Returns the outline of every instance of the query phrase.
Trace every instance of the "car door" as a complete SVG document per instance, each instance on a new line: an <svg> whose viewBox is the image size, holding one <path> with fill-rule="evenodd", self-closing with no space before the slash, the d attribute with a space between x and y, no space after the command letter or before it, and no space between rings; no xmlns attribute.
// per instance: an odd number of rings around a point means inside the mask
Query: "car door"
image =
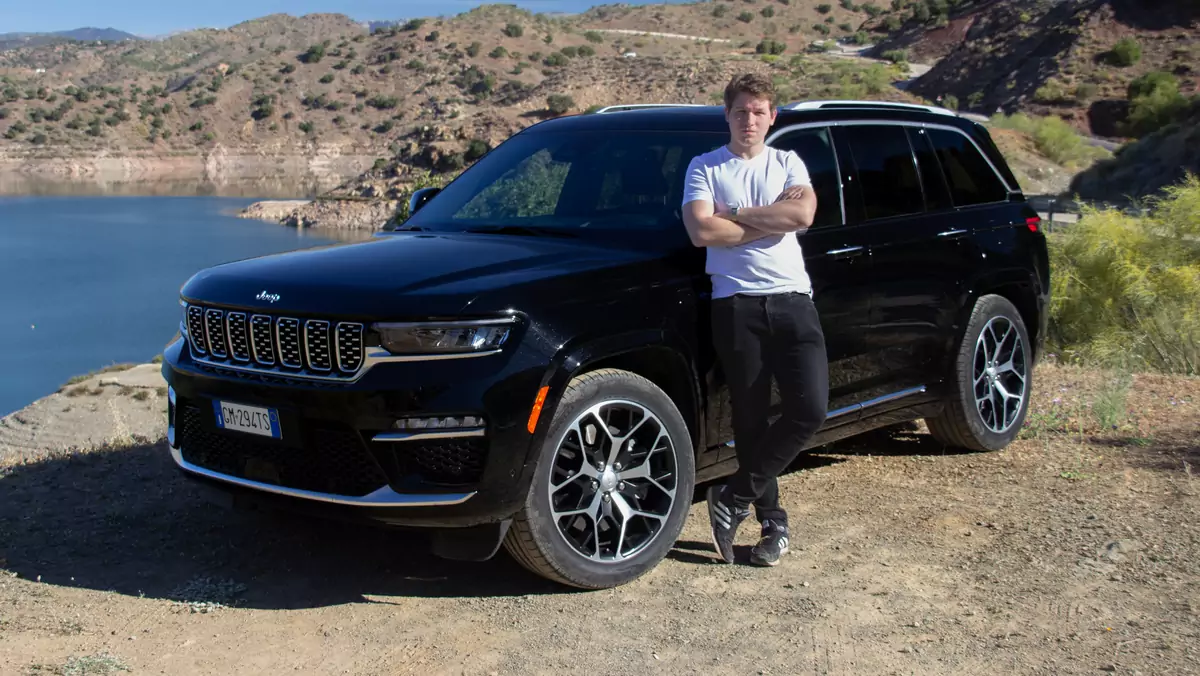
<svg viewBox="0 0 1200 676"><path fill-rule="evenodd" d="M807 270L813 285L813 298L821 320L829 363L829 425L856 419L856 408L871 377L863 367L867 350L863 335L869 317L871 261L863 228L846 222L842 198L844 173L839 166L838 156L831 129L825 126L782 129L769 140L770 146L796 152L807 167L817 196L818 207L813 226L799 236Z"/></svg>
<svg viewBox="0 0 1200 676"><path fill-rule="evenodd" d="M862 364L866 346L862 338L869 315L869 255L861 229L846 225L842 197L842 176L831 130L825 126L801 126L780 129L767 138L768 146L795 151L806 165L817 197L818 207L812 227L798 236L814 292L814 302L819 313L827 348L830 382L827 427L856 420L862 390L865 386ZM734 439L727 387L720 371L712 393L719 398L721 414L715 437L721 445L719 460L735 457L736 449L726 443ZM778 391L774 386L771 400L772 414L777 413L780 402Z"/></svg>
<svg viewBox="0 0 1200 676"><path fill-rule="evenodd" d="M872 287L868 325L864 335L878 379L870 394L890 403L882 408L909 404L906 395L920 394L943 377L940 366L947 353L947 339L954 329L956 301L974 263L969 221L954 213L951 196L926 130L917 125L873 123L842 126L836 130L853 166L856 189L847 193L849 219L865 226L872 258Z"/></svg>

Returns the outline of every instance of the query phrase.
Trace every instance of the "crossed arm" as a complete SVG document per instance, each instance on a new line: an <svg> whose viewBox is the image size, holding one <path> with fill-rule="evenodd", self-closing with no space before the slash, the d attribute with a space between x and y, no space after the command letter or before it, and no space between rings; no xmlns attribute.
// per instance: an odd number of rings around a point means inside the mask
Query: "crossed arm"
<svg viewBox="0 0 1200 676"><path fill-rule="evenodd" d="M816 199L811 186L795 186L785 190L772 205L757 207L750 207L739 210L736 220L727 212L716 214L713 203L702 200L688 202L683 209L683 219L693 244L698 247L720 246L724 247L735 246L776 234L805 231L812 224L816 208Z"/></svg>

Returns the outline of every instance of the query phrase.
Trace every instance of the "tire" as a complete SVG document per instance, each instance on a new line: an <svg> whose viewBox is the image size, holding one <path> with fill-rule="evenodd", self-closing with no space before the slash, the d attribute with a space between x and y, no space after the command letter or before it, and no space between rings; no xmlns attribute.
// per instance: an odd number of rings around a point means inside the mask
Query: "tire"
<svg viewBox="0 0 1200 676"><path fill-rule="evenodd" d="M961 338L953 366L950 390L944 413L935 418L927 418L926 422L933 437L948 446L977 451L995 451L1006 447L1020 432L1028 410L1033 381L1030 367L1031 346L1027 329L1019 312L1009 300L999 295L984 295L977 300ZM1004 396L996 384L1010 395L1020 391L1020 401ZM1020 342L1018 350L1014 338Z"/></svg>
<svg viewBox="0 0 1200 676"><path fill-rule="evenodd" d="M657 566L677 540L690 508L695 478L691 437L677 407L663 391L647 379L627 371L603 368L572 379L550 424L530 489L503 542L507 551L529 571L559 583L585 589L602 589L626 584ZM612 436L596 424L598 415L607 415L608 427L616 430L619 455L611 462ZM628 507L659 515L662 519L639 516L624 520ZM614 549L620 549L626 557L613 558ZM628 524L625 529L612 528L622 522ZM583 513L553 515L582 509ZM630 448L623 438L634 441Z"/></svg>

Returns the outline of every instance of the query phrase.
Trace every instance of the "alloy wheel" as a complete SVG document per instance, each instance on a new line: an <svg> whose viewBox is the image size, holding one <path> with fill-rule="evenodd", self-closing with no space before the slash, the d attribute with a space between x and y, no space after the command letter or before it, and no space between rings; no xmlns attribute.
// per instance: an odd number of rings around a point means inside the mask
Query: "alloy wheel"
<svg viewBox="0 0 1200 676"><path fill-rule="evenodd" d="M551 514L560 535L580 555L599 563L618 563L637 555L657 537L666 523L676 498L677 465L674 442L661 419L644 406L628 400L610 400L593 404L574 419L559 442L552 463L548 489Z"/></svg>
<svg viewBox="0 0 1200 676"><path fill-rule="evenodd" d="M1014 323L1006 317L998 316L991 319L983 328L976 342L972 378L977 412L985 426L994 433L1004 433L1016 423L1026 397L1027 370L1026 353L1020 332Z"/></svg>

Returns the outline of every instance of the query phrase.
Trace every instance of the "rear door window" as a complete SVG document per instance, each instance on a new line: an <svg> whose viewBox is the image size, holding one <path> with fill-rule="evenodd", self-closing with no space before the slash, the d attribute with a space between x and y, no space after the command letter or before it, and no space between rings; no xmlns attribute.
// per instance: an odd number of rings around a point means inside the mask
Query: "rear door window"
<svg viewBox="0 0 1200 676"><path fill-rule="evenodd" d="M964 134L941 129L928 129L928 135L937 154L955 205L960 207L999 202L1007 199L1007 189L975 145Z"/></svg>
<svg viewBox="0 0 1200 676"><path fill-rule="evenodd" d="M872 220L919 214L925 210L924 198L914 155L903 126L891 125L852 125L839 130L851 155L846 161L855 169L859 184L857 192L861 200L864 220Z"/></svg>

